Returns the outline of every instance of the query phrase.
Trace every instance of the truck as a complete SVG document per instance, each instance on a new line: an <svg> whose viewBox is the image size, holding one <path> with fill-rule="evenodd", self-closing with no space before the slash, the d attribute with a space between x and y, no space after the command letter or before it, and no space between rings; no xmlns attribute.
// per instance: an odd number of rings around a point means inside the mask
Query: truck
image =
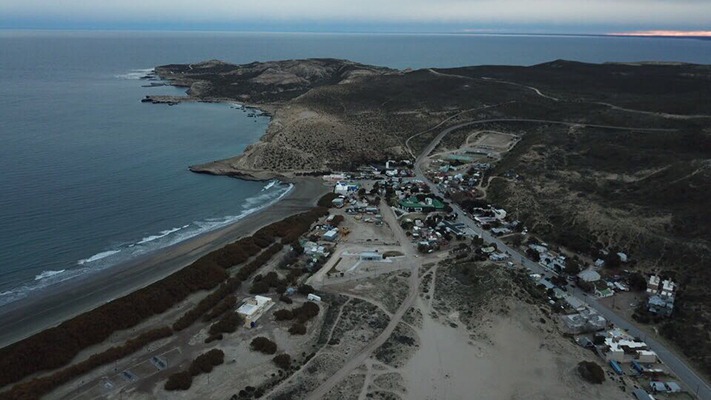
<svg viewBox="0 0 711 400"><path fill-rule="evenodd" d="M609 365L610 363L610 365L614 371L616 373L619 375L623 375L624 373L621 367L618 362L614 360L610 360Z"/></svg>

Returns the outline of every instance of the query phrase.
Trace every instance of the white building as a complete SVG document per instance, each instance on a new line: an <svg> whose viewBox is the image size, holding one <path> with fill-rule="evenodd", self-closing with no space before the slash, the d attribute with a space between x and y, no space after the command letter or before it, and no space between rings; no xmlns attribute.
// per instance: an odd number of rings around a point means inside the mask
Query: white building
<svg viewBox="0 0 711 400"><path fill-rule="evenodd" d="M647 283L647 293L650 294L657 294L659 290L660 278L660 277L656 275L651 275Z"/></svg>
<svg viewBox="0 0 711 400"><path fill-rule="evenodd" d="M661 288L660 295L664 297L673 297L674 295L675 285L672 280L663 280L661 283Z"/></svg>
<svg viewBox="0 0 711 400"><path fill-rule="evenodd" d="M350 193L356 192L358 191L360 187L358 184L350 183L343 181L337 181L334 187L334 193L342 195L347 195Z"/></svg>
<svg viewBox="0 0 711 400"><path fill-rule="evenodd" d="M237 312L244 320L244 327L251 328L256 326L256 321L268 310L274 305L274 303L271 298L257 295L255 297L246 299L237 310Z"/></svg>
<svg viewBox="0 0 711 400"><path fill-rule="evenodd" d="M580 272L578 275L579 279L580 279L586 282L593 282L597 281L601 279L601 277L599 273L592 269L589 268Z"/></svg>
<svg viewBox="0 0 711 400"><path fill-rule="evenodd" d="M334 241L338 238L338 231L337 229L333 229L328 231L323 235L323 238L324 240L333 242Z"/></svg>

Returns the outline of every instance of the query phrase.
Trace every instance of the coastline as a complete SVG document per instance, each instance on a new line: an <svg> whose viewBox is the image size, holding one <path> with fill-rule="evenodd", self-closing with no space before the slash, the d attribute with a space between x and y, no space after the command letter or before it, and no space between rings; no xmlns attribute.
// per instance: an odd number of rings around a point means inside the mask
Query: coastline
<svg viewBox="0 0 711 400"><path fill-rule="evenodd" d="M227 226L199 235L179 243L87 276L71 280L49 289L40 296L31 297L5 306L0 311L0 326L4 327L0 334L0 349L99 306L111 300L124 296L159 280L183 268L204 254L221 247L255 231L266 225L314 207L319 197L329 190L319 178L297 178L287 181L295 186L277 202Z"/></svg>

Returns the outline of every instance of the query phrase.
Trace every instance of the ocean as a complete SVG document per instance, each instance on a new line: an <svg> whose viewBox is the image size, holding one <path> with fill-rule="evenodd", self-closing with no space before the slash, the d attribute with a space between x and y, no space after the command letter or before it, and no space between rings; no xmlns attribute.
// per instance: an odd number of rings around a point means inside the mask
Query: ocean
<svg viewBox="0 0 711 400"><path fill-rule="evenodd" d="M189 173L189 165L235 156L265 133L269 121L265 116L250 117L246 111L223 104L186 103L175 106L144 104L139 100L148 94L182 94L183 90L170 87L142 87L149 82L139 79L157 65L217 59L235 63L316 57L345 58L364 63L400 68L444 67L486 64L530 65L560 59L589 62L674 61L711 64L711 41L684 39L535 36L510 36L389 34L385 35L349 34L174 32L0 31L0 234L0 306L42 293L42 289L63 281L95 272L235 221L283 197L290 187L279 182L251 182Z"/></svg>

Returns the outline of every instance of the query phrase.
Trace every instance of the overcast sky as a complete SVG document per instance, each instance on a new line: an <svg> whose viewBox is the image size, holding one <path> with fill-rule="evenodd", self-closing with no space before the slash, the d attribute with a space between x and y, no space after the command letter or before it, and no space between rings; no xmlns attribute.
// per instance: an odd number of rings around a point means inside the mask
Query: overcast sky
<svg viewBox="0 0 711 400"><path fill-rule="evenodd" d="M398 0L121 0L0 0L0 27L11 28L177 29L216 30L376 31L414 31L460 32L464 31L582 33L596 33L653 30L685 30L694 31L711 29L711 0Z"/></svg>

